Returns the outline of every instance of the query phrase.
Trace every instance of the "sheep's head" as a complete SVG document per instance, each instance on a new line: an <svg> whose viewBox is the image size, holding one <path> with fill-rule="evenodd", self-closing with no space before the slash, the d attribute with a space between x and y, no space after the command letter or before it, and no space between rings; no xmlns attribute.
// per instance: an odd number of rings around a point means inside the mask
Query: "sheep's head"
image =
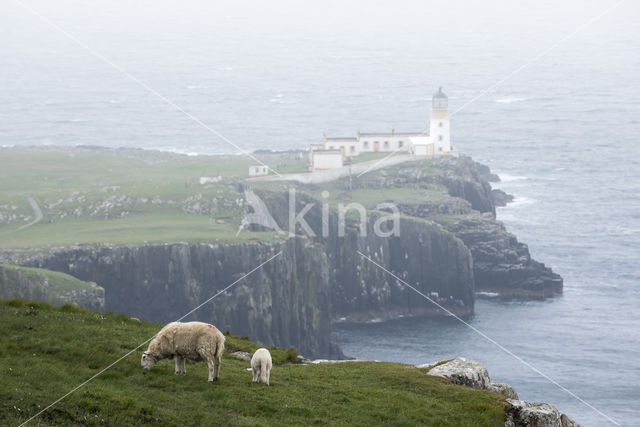
<svg viewBox="0 0 640 427"><path fill-rule="evenodd" d="M148 370L154 367L157 362L156 358L150 353L150 352L146 351L142 353L141 364L143 368Z"/></svg>

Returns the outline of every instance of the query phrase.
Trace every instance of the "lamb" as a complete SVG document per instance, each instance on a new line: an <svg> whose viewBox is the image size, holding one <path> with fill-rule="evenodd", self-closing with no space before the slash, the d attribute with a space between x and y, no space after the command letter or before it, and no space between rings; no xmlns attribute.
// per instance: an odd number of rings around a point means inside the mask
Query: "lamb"
<svg viewBox="0 0 640 427"><path fill-rule="evenodd" d="M253 373L253 383L261 381L268 386L269 384L270 371L272 367L272 359L269 351L265 348L259 348L254 354L251 360L251 365Z"/></svg>
<svg viewBox="0 0 640 427"><path fill-rule="evenodd" d="M215 326L200 322L173 322L166 325L151 341L147 350L142 354L141 363L143 368L149 370L160 360L168 358L173 358L175 362L175 374L186 375L186 368L185 363L186 359L197 361L205 361L208 365L209 370L208 381L210 382L218 380L220 366L224 347L225 337ZM214 361L215 363L215 376L214 373ZM181 370L179 364L182 364Z"/></svg>

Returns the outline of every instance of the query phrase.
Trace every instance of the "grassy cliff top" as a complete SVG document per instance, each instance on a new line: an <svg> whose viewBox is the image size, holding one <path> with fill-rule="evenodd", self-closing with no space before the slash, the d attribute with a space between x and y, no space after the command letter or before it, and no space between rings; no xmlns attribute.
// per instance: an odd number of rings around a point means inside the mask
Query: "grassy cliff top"
<svg viewBox="0 0 640 427"><path fill-rule="evenodd" d="M4 270L16 273L27 282L36 283L34 284L47 282L47 289L52 292L63 292L85 290L93 289L96 285L91 282L86 282L64 273L49 270L11 265L4 264L0 264L0 275Z"/></svg>
<svg viewBox="0 0 640 427"><path fill-rule="evenodd" d="M248 362L224 355L218 383L207 383L206 364L188 363L187 376L174 376L172 361L162 361L149 372L140 367L141 348L34 420L41 425L99 424L116 425L201 425L224 424L240 425L341 424L372 425L383 423L401 424L498 426L504 423L504 398L495 393L453 385L446 379L430 376L423 370L403 364L364 362L312 365L291 364L291 351L270 347L275 363L271 376L271 387L253 384ZM0 300L0 370L2 377L0 392L0 425L17 425L155 334L162 326L139 321L123 315L103 314L66 306L55 308L45 304L19 300ZM238 350L253 352L259 346L245 338L229 335L226 342L227 352Z"/></svg>
<svg viewBox="0 0 640 427"><path fill-rule="evenodd" d="M245 209L243 188L283 191L290 184L248 181L248 167L257 162L247 156L191 156L140 150L115 150L92 148L0 148L0 250L32 248L38 250L82 244L128 245L150 243L195 242L221 242L272 241L279 237L273 232L237 232ZM370 208L383 201L400 201L439 200L444 190L436 186L419 190L407 188L380 190L362 185L364 180L379 180L383 173L396 174L404 166L398 165L388 169L375 171L353 179L364 188L352 192L345 190L344 184L336 181L324 185L298 189L317 197L326 189L331 195L329 201L334 205L342 201L359 202ZM306 156L292 152L275 153L267 152L254 155L280 173L303 172L306 168ZM433 158L411 165L422 169L423 174L435 175L442 172Z"/></svg>

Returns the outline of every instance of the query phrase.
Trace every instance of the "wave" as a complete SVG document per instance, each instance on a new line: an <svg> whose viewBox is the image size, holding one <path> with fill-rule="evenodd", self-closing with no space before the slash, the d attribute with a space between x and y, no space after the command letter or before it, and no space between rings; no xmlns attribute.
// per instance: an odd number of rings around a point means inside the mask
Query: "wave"
<svg viewBox="0 0 640 427"><path fill-rule="evenodd" d="M494 292L478 291L480 292L475 292L475 293L477 296L493 298L497 297L501 294Z"/></svg>
<svg viewBox="0 0 640 427"><path fill-rule="evenodd" d="M505 174L500 173L497 175L499 175L501 182L511 182L524 180L528 179L528 177L515 175Z"/></svg>
<svg viewBox="0 0 640 427"><path fill-rule="evenodd" d="M522 205L527 205L532 204L536 202L536 200L525 197L520 196L516 196L513 201L508 204L507 207L512 207Z"/></svg>
<svg viewBox="0 0 640 427"><path fill-rule="evenodd" d="M273 103L277 103L281 104L287 102L283 99L285 95L281 94L277 94L276 97L270 99L269 101Z"/></svg>
<svg viewBox="0 0 640 427"><path fill-rule="evenodd" d="M499 103L508 104L525 101L529 99L530 98L516 97L509 97L505 98L495 99L494 102Z"/></svg>

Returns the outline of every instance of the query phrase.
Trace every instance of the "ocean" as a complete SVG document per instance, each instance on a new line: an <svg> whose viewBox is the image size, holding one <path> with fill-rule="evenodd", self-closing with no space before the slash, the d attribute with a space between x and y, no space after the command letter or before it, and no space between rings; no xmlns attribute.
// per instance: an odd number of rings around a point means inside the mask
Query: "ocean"
<svg viewBox="0 0 640 427"><path fill-rule="evenodd" d="M640 417L640 146L640 6L629 0L599 18L613 3L602 0L583 1L385 2L271 2L268 8L261 2L145 1L125 4L101 0L91 2L24 0L41 18L14 2L5 2L0 17L0 146L92 145L154 149L196 154L235 153L239 150L195 123L123 73L122 69L244 149L302 149L321 140L323 131L330 136L354 136L357 131L421 131L427 126L430 98L440 85L450 98L453 144L461 151L490 166L503 180L494 185L516 196L514 203L498 210L498 218L529 247L533 257L553 268L566 280L563 296L543 301L504 301L491 295L478 295L475 314L468 322L564 387L557 386L454 319L404 319L363 324L336 323L333 338L350 357L419 363L460 356L478 360L488 368L493 380L512 384L523 400L552 402L584 426L609 425L609 421L572 394L624 425L638 425Z"/></svg>

